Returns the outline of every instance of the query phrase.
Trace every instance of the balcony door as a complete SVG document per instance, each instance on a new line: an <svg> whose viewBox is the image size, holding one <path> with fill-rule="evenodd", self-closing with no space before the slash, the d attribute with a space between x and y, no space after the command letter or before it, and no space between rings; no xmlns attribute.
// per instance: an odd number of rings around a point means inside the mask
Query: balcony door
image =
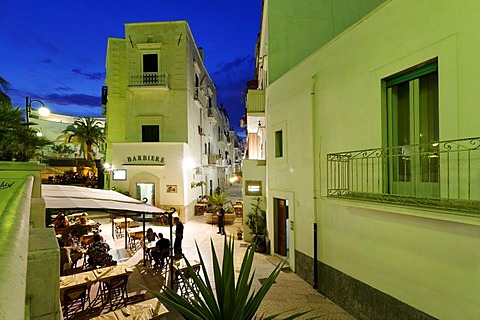
<svg viewBox="0 0 480 320"><path fill-rule="evenodd" d="M386 81L387 91L387 141L389 149L388 164L388 190L390 194L398 195L439 198L439 156L438 149L439 129L438 106L438 82L437 63L435 62Z"/></svg>

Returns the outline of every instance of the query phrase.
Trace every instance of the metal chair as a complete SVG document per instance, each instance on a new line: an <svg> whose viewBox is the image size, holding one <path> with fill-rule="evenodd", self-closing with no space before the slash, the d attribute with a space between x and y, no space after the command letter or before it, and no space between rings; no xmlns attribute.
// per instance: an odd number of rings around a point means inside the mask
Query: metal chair
<svg viewBox="0 0 480 320"><path fill-rule="evenodd" d="M67 289L62 293L61 299L63 310L64 315L66 319L70 319L74 314L85 310L87 300L90 304L89 294L90 290L90 285L84 284Z"/></svg>
<svg viewBox="0 0 480 320"><path fill-rule="evenodd" d="M113 277L109 279L102 280L101 284L102 296L103 305L105 306L110 305L110 310L113 310L122 307L126 305L127 292L128 274Z"/></svg>

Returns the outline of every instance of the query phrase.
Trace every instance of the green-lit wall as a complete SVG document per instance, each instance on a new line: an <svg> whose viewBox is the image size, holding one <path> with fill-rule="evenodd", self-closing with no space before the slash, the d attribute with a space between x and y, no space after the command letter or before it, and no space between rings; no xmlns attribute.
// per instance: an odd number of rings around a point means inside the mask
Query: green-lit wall
<svg viewBox="0 0 480 320"><path fill-rule="evenodd" d="M331 279L319 278L320 285L327 295L337 299L349 310L357 310L358 319L366 319L370 309L377 307L379 314L392 312L393 308L364 295L349 284L357 280L364 286L393 298L417 311L427 318L426 314L439 319L478 319L480 312L479 298L480 294L480 223L479 219L428 209L340 200L326 197L327 153L381 147L384 110L382 103L382 79L434 58L438 58L440 140L457 139L480 135L478 102L480 98L478 87L478 53L480 49L480 2L465 0L455 1L396 0L387 2L356 26L334 39L272 83L266 92L269 148L267 157L269 225L272 226L272 198L278 193L290 198L295 228L292 241L293 251L313 259L313 223L319 223L318 255L320 263L352 279L329 289L321 286L325 283L332 283ZM274 158L274 131L284 129L285 155L282 159ZM315 177L319 197L315 206L313 189ZM385 316L381 319L405 319L399 310L397 316ZM311 268L306 280L312 281ZM317 128L312 139L312 124ZM317 152L314 156L312 141ZM313 77L316 84L312 91ZM273 53L269 60L273 64Z"/></svg>
<svg viewBox="0 0 480 320"><path fill-rule="evenodd" d="M176 22L164 22L129 24L125 25L125 39L109 39L106 66L107 71L106 84L108 88L107 121L108 142L127 142L141 142L141 125L160 125L160 142L188 142L187 124L188 120L187 110L187 49L186 40L190 37L189 30L185 21ZM129 74L141 73L142 69L141 53L159 53L159 71L168 73L169 80L169 89L164 89L157 87L129 87ZM147 37L153 39L154 44L149 49Z"/></svg>
<svg viewBox="0 0 480 320"><path fill-rule="evenodd" d="M268 42L269 72L269 82L273 82L295 65L301 61L356 22L386 0L303 0L299 2L288 0L274 0L268 2L268 29L270 30Z"/></svg>

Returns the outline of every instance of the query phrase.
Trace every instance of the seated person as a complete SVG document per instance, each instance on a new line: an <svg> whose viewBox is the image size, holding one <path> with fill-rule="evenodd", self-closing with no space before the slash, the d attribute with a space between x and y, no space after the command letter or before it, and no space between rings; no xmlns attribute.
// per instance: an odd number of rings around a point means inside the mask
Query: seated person
<svg viewBox="0 0 480 320"><path fill-rule="evenodd" d="M77 220L75 223L81 225L89 225L90 219L89 220L88 215L85 211Z"/></svg>
<svg viewBox="0 0 480 320"><path fill-rule="evenodd" d="M89 256L88 260L88 264L93 267L104 264L107 262L113 261L113 258L108 252L110 249L109 245L105 242L104 242L102 238L98 233L93 236L93 242L88 249L87 253Z"/></svg>
<svg viewBox="0 0 480 320"><path fill-rule="evenodd" d="M155 241L158 237L158 235L154 232L152 228L149 228L146 233L146 238L147 242L151 242Z"/></svg>
<svg viewBox="0 0 480 320"><path fill-rule="evenodd" d="M68 220L63 214L59 214L61 215L57 216L54 222L54 227L58 229L61 228L69 227L70 226L70 222Z"/></svg>
<svg viewBox="0 0 480 320"><path fill-rule="evenodd" d="M156 264L163 265L165 261L165 258L169 256L169 251L165 250L170 248L170 243L169 239L163 238L163 234L159 233L158 235L159 239L156 244L154 250L153 248L151 254Z"/></svg>

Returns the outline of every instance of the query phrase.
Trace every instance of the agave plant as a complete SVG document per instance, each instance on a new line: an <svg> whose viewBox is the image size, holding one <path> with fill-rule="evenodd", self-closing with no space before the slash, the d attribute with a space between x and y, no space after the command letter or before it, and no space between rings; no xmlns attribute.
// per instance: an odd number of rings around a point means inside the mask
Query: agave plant
<svg viewBox="0 0 480 320"><path fill-rule="evenodd" d="M254 248L248 249L244 256L237 281L235 281L234 254L234 242L231 237L229 241L225 236L223 262L221 267L212 240L211 244L215 289L211 285L201 253L196 244L203 273L203 277L196 274L190 264L186 261L194 285L184 279L193 294L190 298L178 295L176 291L164 285L163 287L164 295L152 290L146 289L164 304L176 310L186 319L197 320L245 320L255 318L260 304L282 269L284 262L278 264L257 292L252 289L255 271L252 271L252 267L255 250ZM305 311L288 316L284 319L294 319L309 312ZM261 316L261 319L276 319L280 314L276 314L265 317Z"/></svg>

